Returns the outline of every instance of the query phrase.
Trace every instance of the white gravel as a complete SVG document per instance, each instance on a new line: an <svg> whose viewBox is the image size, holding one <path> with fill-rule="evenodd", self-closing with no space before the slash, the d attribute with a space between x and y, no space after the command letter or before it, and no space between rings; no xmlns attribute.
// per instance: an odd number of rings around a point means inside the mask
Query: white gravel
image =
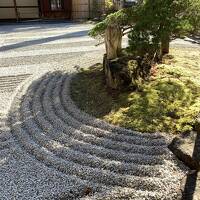
<svg viewBox="0 0 200 200"><path fill-rule="evenodd" d="M0 66L0 174L0 199L89 199L134 199L138 200L145 199L153 200L168 199L178 200L180 196L180 181L188 170L174 157L167 147L167 141L160 133L150 134L143 134L110 125L102 121L98 120L79 110L70 97L70 84L76 68L85 67L101 61L104 50L100 47L94 51L92 44L97 42L88 37L85 33L92 25L64 23L54 24L40 24L0 26L1 39Z"/></svg>

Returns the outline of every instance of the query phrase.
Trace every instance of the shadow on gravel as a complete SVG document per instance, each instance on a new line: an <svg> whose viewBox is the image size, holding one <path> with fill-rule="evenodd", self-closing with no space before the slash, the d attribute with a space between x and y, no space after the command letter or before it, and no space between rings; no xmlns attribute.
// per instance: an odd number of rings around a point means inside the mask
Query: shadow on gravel
<svg viewBox="0 0 200 200"><path fill-rule="evenodd" d="M132 137L130 132L123 135L116 131L109 132L98 123L99 129L95 130L94 118L88 118L87 122L84 115L74 108L71 101L66 98L69 94L69 87L64 87L69 83L67 79L69 75L62 72L55 72L46 74L40 78L32 82L26 91L17 98L22 98L19 102L13 101L10 117L12 132L22 149L47 167L50 167L73 178L74 182L80 182L81 190L74 187L64 195L66 199L79 199L79 197L84 197L103 189L102 185L108 186L107 192L110 193L110 188L114 186L121 187L130 187L136 190L156 191L159 186L164 190L164 186L158 166L167 165L165 161L166 147L162 141L158 142L163 136L154 138L147 146L143 136ZM159 179L160 185L151 180L152 177ZM177 160L177 169L182 167ZM65 95L62 91L68 91ZM150 135L147 139L151 140ZM97 183L99 188L95 187ZM141 167L141 164L146 167Z"/></svg>
<svg viewBox="0 0 200 200"><path fill-rule="evenodd" d="M87 35L88 31L86 30L82 31L79 31L70 33L62 34L64 35L52 36L48 37L34 40L30 40L17 43L1 47L0 48L0 52L20 48L34 45L38 45L53 41L59 40L62 39L69 38L82 37Z"/></svg>
<svg viewBox="0 0 200 200"><path fill-rule="evenodd" d="M11 143L9 141L11 137L9 128L7 127L6 120L7 120L4 116L3 118L0 114L0 169L5 165L6 165L10 155L7 152L7 151L10 147Z"/></svg>
<svg viewBox="0 0 200 200"><path fill-rule="evenodd" d="M14 32L17 33L27 32L34 31L51 31L55 29L62 28L68 29L74 26L74 23L70 21L69 22L65 20L29 20L25 21L16 22L8 21L0 21L0 33L3 34L9 34Z"/></svg>
<svg viewBox="0 0 200 200"><path fill-rule="evenodd" d="M195 173L188 174L187 178L186 179L185 185L183 193L183 197L182 200L196 200L198 199L194 199L194 194L196 189L198 176L198 171L193 172ZM196 160L200 160L200 134L197 134L196 141L195 139L195 144L193 152L193 158L198 159Z"/></svg>
<svg viewBox="0 0 200 200"><path fill-rule="evenodd" d="M200 35L193 35L189 36L189 39L185 39L185 41L188 41L194 44L199 44L200 46Z"/></svg>

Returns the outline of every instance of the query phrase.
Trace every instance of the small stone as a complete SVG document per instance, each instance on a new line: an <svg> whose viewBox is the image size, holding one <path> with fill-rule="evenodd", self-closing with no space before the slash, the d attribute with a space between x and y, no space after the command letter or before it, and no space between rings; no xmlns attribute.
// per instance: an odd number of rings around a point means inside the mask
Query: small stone
<svg viewBox="0 0 200 200"><path fill-rule="evenodd" d="M85 196L86 195L90 195L92 192L92 188L88 187L86 187L83 192Z"/></svg>

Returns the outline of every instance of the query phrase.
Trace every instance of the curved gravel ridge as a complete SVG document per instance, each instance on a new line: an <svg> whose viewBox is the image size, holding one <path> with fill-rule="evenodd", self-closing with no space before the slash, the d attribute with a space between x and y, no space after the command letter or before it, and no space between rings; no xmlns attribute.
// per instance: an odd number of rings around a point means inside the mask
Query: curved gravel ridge
<svg viewBox="0 0 200 200"><path fill-rule="evenodd" d="M75 104L71 98L70 91L70 83L75 75L76 74L71 74L70 76L66 81L64 85L64 88L62 92L62 97L63 95L65 109L73 116L80 121L88 125L109 131L113 131L118 134L123 135L123 137L127 136L143 138L147 138L147 140L150 136L151 140L154 140L163 139L163 136L159 133L143 133L141 134L140 132L134 131L110 124L102 120L96 118L80 110ZM129 139L131 138L127 138L127 140Z"/></svg>
<svg viewBox="0 0 200 200"><path fill-rule="evenodd" d="M180 182L185 173L181 165L167 148L167 142L163 136L159 134L143 134L111 125L90 116L77 108L70 96L70 84L73 75L62 72L47 73L41 77L31 77L18 91L13 101L10 111L10 125L12 134L18 142L23 150L40 162L68 176L72 181L80 183L79 194L76 187L70 190L70 199L75 199L79 198L88 199L178 199Z"/></svg>
<svg viewBox="0 0 200 200"><path fill-rule="evenodd" d="M106 123L106 122L96 119L86 113L83 112L79 110L71 99L70 94L70 92L66 93L68 91L70 91L66 88L69 84L69 82L70 76L69 78L65 79L63 83L62 82L63 87L64 88L60 89L61 85L57 85L56 89L54 91L54 97L58 97L56 99L54 98L56 109L55 109L59 114L64 121L69 124L73 124L74 127L79 129L83 131L84 132L88 132L92 134L101 138L105 138L116 141L120 141L121 146L124 141L125 143L126 148L129 142L131 145L135 144L139 149L140 147L137 145L141 145L141 148L144 146L153 146L151 145L157 146L158 149L160 145L163 150L162 146L167 144L164 138L157 135L156 134L156 138L154 138L154 134L150 135L151 139L150 141L146 136L133 133L133 131L131 136L122 133L121 131L120 134L116 134L116 132L113 133L113 131L92 125L91 119L97 120L99 122ZM88 122L85 118L85 115L89 117ZM141 137L143 137L143 140L141 140ZM58 98L59 96L60 94L60 98ZM123 130L127 131L126 129ZM151 150L152 152L152 147Z"/></svg>

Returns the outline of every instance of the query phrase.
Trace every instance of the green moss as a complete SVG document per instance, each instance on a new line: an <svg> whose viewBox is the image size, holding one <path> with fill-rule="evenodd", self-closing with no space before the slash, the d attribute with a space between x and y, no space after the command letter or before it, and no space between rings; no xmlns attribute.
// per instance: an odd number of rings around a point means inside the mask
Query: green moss
<svg viewBox="0 0 200 200"><path fill-rule="evenodd" d="M113 104L112 100L112 96L108 95L107 91L103 77L103 73L101 68L102 67L98 65L94 67L93 67L88 70L85 70L81 72L73 79L72 88L72 97L76 102L79 107L89 113L97 117L101 118L106 115L110 112Z"/></svg>
<svg viewBox="0 0 200 200"><path fill-rule="evenodd" d="M159 65L157 68L157 72L150 81L145 83L142 87L140 92L123 92L119 93L107 90L101 65L100 66L83 71L73 80L72 87L72 97L81 109L97 117L105 120L111 123L143 132L153 132L157 131L175 133L186 132L191 130L197 116L200 111L200 85L198 81L200 77L195 72L194 68L189 68L188 65L181 65L181 67L177 61L176 65ZM197 67L196 70L200 70Z"/></svg>

